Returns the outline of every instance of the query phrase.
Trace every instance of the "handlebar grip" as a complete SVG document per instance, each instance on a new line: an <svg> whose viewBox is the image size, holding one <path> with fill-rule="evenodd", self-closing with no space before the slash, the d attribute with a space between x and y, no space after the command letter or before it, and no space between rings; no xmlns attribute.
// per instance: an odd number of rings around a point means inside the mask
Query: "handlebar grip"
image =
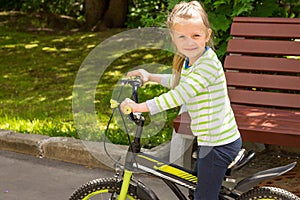
<svg viewBox="0 0 300 200"><path fill-rule="evenodd" d="M119 106L119 102L115 101L117 100L111 99L110 102L110 106L112 109L115 108Z"/></svg>
<svg viewBox="0 0 300 200"><path fill-rule="evenodd" d="M123 111L123 113L127 115L131 113L132 112L132 108L129 106L124 106Z"/></svg>

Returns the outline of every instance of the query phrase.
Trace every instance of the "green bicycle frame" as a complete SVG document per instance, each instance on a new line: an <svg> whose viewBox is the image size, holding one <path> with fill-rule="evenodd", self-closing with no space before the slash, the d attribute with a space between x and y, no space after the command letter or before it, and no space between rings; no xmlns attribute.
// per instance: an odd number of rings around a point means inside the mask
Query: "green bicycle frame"
<svg viewBox="0 0 300 200"><path fill-rule="evenodd" d="M130 183L132 175L132 171L126 170L125 169L123 177L123 181L120 193L118 200L125 200L128 192L128 190Z"/></svg>

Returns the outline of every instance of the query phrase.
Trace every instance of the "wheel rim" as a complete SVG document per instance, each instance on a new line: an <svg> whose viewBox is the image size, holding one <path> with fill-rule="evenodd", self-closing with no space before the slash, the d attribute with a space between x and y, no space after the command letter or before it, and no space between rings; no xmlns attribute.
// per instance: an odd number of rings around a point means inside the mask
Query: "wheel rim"
<svg viewBox="0 0 300 200"><path fill-rule="evenodd" d="M82 200L90 200L90 198L100 194L109 193L110 193L108 189L103 189L105 190L98 190L91 193L83 198ZM135 200L132 196L128 195L126 197L130 200Z"/></svg>

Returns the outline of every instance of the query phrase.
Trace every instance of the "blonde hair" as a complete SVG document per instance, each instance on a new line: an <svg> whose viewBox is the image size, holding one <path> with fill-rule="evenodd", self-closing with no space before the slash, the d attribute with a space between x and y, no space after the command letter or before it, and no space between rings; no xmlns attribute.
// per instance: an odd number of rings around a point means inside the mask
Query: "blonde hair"
<svg viewBox="0 0 300 200"><path fill-rule="evenodd" d="M168 28L170 29L172 34L172 29L175 24L179 23L183 20L188 20L188 19L201 17L204 25L207 29L207 30L210 29L210 25L207 14L200 3L197 1L193 1L189 2L182 2L176 5L175 6L169 15L167 21ZM178 52L174 54L173 61L173 83L171 88L175 88L178 84L180 79L181 73L182 68L185 60L185 57L181 54ZM213 43L212 38L211 36L207 44L212 47L213 47Z"/></svg>

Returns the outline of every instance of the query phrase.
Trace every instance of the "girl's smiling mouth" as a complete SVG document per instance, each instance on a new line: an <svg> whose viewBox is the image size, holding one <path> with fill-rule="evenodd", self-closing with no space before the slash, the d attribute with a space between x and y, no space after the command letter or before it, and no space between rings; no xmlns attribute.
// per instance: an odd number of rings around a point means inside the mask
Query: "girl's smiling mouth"
<svg viewBox="0 0 300 200"><path fill-rule="evenodd" d="M185 51L193 51L198 49L198 47L194 47L190 48L184 48Z"/></svg>

